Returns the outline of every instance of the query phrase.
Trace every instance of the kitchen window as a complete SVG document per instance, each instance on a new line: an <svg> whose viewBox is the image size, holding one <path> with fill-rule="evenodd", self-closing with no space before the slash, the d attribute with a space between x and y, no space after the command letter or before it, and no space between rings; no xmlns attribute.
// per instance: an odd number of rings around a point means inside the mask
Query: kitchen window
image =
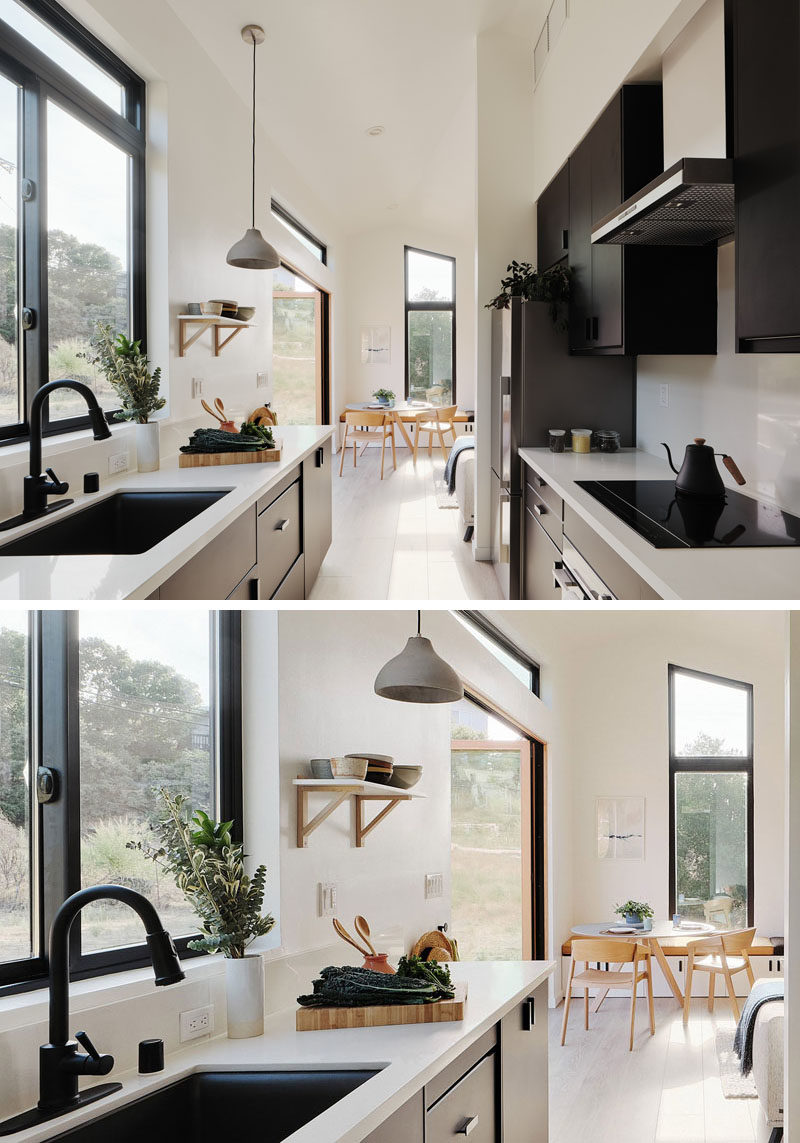
<svg viewBox="0 0 800 1143"><path fill-rule="evenodd" d="M240 614L233 612L184 611L135 613L94 610L0 613L0 932L0 985L36 987L45 975L45 950L51 919L61 902L78 888L112 882L138 889L154 903L183 956L193 956L186 943L196 931L196 918L172 882L128 844L146 838L158 810L154 789L163 785L216 816L241 822ZM75 976L91 976L148 963L136 916L116 903L103 901L84 908L71 933L71 970ZM43 782L54 783L55 795L48 799Z"/></svg>
<svg viewBox="0 0 800 1143"><path fill-rule="evenodd" d="M508 670L528 689L538 697L540 693L540 666L514 644L479 611L452 611L453 616L487 649L500 664Z"/></svg>
<svg viewBox="0 0 800 1143"><path fill-rule="evenodd" d="M670 909L688 919L714 924L718 929L753 925L753 685L671 665L668 670L670 725Z"/></svg>
<svg viewBox="0 0 800 1143"><path fill-rule="evenodd" d="M271 202L271 213L301 244L307 250L324 265L327 265L327 246L317 238L284 207L273 198Z"/></svg>
<svg viewBox="0 0 800 1143"><path fill-rule="evenodd" d="M53 0L0 0L0 441L26 438L30 403L38 387L50 380L70 378L90 385L109 414L119 405L106 380L83 357L97 319L130 337L145 338L145 189L144 82ZM72 390L56 391L45 407L44 432L63 432L88 426L84 403Z"/></svg>
<svg viewBox="0 0 800 1143"><path fill-rule="evenodd" d="M455 343L456 321L455 286L456 264L454 258L406 246L405 251L405 274L406 348L405 389L407 399L426 401L438 406L453 405L456 400L456 362Z"/></svg>

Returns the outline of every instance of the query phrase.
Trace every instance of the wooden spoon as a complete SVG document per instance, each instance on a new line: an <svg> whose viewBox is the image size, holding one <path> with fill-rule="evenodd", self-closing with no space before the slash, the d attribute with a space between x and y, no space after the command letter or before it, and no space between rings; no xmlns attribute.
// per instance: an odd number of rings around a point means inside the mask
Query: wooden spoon
<svg viewBox="0 0 800 1143"><path fill-rule="evenodd" d="M369 955L368 951L356 942L350 935L338 919L334 917L332 920L333 926L338 935L358 951L363 957Z"/></svg>
<svg viewBox="0 0 800 1143"><path fill-rule="evenodd" d="M370 928L365 918L361 915L356 915L354 922L355 928L357 933L368 947L372 955L378 955L370 939L371 933Z"/></svg>
<svg viewBox="0 0 800 1143"><path fill-rule="evenodd" d="M225 422L225 418L220 416L206 401L204 398L201 398L201 404L205 410L222 424L226 423Z"/></svg>

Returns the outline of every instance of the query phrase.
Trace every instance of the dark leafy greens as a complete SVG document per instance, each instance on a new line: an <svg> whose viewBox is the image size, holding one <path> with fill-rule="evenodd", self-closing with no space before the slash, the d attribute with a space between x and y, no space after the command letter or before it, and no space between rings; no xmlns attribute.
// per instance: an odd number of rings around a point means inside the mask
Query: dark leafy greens
<svg viewBox="0 0 800 1143"><path fill-rule="evenodd" d="M452 998L455 994L450 984L448 969L442 970L447 978L447 983L431 971L432 965L421 962L428 971L421 973L416 965L411 966L415 973L406 974L399 971L393 975L350 966L340 967L329 966L321 970L319 978L313 981L313 993L297 997L299 1005L306 1007L353 1007L395 1004L418 1004ZM401 965L408 958L402 958Z"/></svg>

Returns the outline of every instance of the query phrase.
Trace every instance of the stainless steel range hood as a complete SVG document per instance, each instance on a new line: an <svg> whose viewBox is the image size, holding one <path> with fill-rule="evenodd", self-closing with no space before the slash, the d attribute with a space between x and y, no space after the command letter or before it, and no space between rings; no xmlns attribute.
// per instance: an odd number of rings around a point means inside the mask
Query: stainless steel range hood
<svg viewBox="0 0 800 1143"><path fill-rule="evenodd" d="M734 230L734 189L732 160L684 158L668 169L609 215L593 224L591 242L601 244L665 246L698 246L713 243L732 234Z"/></svg>

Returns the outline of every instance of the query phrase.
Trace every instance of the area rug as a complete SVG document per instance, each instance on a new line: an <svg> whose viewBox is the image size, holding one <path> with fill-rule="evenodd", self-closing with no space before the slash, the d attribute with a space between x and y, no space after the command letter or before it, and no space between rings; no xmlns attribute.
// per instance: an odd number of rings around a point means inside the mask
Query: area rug
<svg viewBox="0 0 800 1143"><path fill-rule="evenodd" d="M434 477L434 486L435 490L437 507L441 509L456 509L459 507L457 497L449 493L448 486L443 477L441 478Z"/></svg>
<svg viewBox="0 0 800 1143"><path fill-rule="evenodd" d="M734 1032L725 1030L717 1031L716 1040L716 1048L719 1065L721 1083L723 1094L726 1099L747 1099L758 1098L752 1074L745 1076L741 1075L739 1058L734 1051Z"/></svg>

